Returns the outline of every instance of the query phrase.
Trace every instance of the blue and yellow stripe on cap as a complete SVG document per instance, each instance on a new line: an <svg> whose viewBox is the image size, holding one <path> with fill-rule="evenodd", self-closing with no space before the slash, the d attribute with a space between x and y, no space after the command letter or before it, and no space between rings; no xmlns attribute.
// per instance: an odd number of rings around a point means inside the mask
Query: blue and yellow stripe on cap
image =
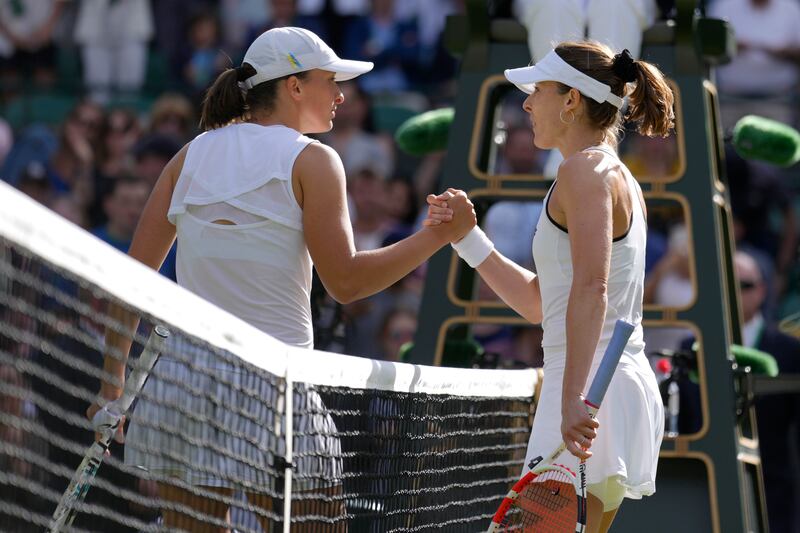
<svg viewBox="0 0 800 533"><path fill-rule="evenodd" d="M302 64L298 60L293 53L289 52L287 55L287 58L292 65L296 68L303 68Z"/></svg>

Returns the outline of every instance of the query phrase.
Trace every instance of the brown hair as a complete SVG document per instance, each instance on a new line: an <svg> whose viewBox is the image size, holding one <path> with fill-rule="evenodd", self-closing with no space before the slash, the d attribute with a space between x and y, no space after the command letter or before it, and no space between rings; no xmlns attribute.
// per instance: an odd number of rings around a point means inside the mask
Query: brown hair
<svg viewBox="0 0 800 533"><path fill-rule="evenodd" d="M308 75L306 71L301 72L263 82L245 91L239 87L239 82L243 81L256 74L256 70L249 63L245 63L240 67L227 69L222 72L207 91L203 99L200 126L203 131L218 128L235 121L244 120L250 112L255 110L272 111L276 102L278 83L291 76L295 76L302 80Z"/></svg>
<svg viewBox="0 0 800 533"><path fill-rule="evenodd" d="M637 124L637 130L641 135L666 137L674 126L673 93L660 70L655 66L645 61L632 59L626 51L615 56L608 46L597 42L566 42L559 44L554 51L568 64L592 78L610 86L612 93L623 98L628 95L628 83L635 83L635 87L629 95L627 115L623 118L617 108L608 102L599 103L589 98L584 98L587 118L591 123L617 139L623 120L631 120ZM561 94L568 92L570 88L561 83Z"/></svg>

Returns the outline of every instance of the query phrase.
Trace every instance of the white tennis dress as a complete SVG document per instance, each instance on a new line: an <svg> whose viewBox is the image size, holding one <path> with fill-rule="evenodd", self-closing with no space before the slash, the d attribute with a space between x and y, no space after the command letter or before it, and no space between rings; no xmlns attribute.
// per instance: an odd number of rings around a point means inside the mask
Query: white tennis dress
<svg viewBox="0 0 800 533"><path fill-rule="evenodd" d="M292 168L297 157L313 140L288 127L244 123L231 125L201 134L191 142L171 200L167 218L177 227L177 283L287 344L312 349L313 337L310 301L312 262L304 238L301 210L292 190ZM134 411L126 441L125 462L203 486L246 486L253 490L275 486L268 469L280 470L274 458L285 450L275 418L279 396L273 381L233 364L211 350L172 338L172 344L158 362ZM333 421L316 392L296 384L294 397L295 414L294 418L297 485L302 491L325 479L324 484L336 484L341 478L341 452ZM231 226L214 221L231 221Z"/></svg>
<svg viewBox="0 0 800 533"><path fill-rule="evenodd" d="M662 402L654 374L645 355L641 322L646 240L646 222L637 191L639 186L611 148L599 146L586 149L604 153L599 172L607 172L622 168L626 176L633 209L629 231L623 236L613 240L608 285L608 306L601 335L586 385L587 392L618 319L625 319L636 326L623 354L597 416L600 425L597 436L591 448L593 455L586 463L588 491L602 499L607 510L617 507L623 497L638 499L654 493L657 462L663 432L664 418ZM539 218L532 248L541 288L543 319L544 378L527 452L529 458L550 453L562 440L561 419L562 380L566 361L566 310L573 277L569 236L566 229L560 226L551 218L548 207L551 193L558 184L556 180L545 198L545 215ZM578 459L566 451L557 461L577 472ZM600 489L611 484L616 487Z"/></svg>

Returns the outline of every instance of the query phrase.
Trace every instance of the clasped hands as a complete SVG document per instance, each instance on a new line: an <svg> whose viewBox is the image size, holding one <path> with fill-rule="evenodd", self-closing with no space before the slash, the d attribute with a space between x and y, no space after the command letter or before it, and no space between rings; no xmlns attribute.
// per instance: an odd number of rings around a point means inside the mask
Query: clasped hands
<svg viewBox="0 0 800 533"><path fill-rule="evenodd" d="M449 188L445 191L437 195L431 194L427 196L428 210L427 218L423 221L423 226L429 227L440 233L447 242L455 243L461 240L477 223L477 219L474 206L463 190Z"/></svg>

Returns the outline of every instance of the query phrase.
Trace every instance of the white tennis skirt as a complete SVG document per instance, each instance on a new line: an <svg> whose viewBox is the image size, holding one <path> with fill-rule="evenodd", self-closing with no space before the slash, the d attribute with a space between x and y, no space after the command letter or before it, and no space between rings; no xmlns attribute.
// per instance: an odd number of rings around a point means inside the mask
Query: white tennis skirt
<svg viewBox="0 0 800 533"><path fill-rule="evenodd" d="M277 490L277 479L284 474L281 460L285 456L284 400L278 380L230 363L211 351L183 342L164 353L180 353L184 360L160 358L148 379L132 414L125 445L125 462L161 476L178 478L192 485L233 488L253 492L271 492ZM342 477L341 448L333 419L327 412L319 395L312 389L296 384L292 400L296 414L293 418L295 465L292 485L297 490L311 490L340 484Z"/></svg>
<svg viewBox="0 0 800 533"><path fill-rule="evenodd" d="M586 463L587 486L602 483L613 477L622 487L624 497L637 499L654 493L658 456L664 431L664 410L656 379L643 353L635 355L624 354L610 384L597 416L600 427L591 448L592 456ZM546 354L542 389L538 401L527 452L527 459L551 453L562 441L561 426L561 395L565 355ZM557 461L577 473L578 459L566 450ZM587 391L596 370L596 364L591 370L587 384ZM599 363L602 353L595 355L595 361ZM529 470L526 463L523 473Z"/></svg>

